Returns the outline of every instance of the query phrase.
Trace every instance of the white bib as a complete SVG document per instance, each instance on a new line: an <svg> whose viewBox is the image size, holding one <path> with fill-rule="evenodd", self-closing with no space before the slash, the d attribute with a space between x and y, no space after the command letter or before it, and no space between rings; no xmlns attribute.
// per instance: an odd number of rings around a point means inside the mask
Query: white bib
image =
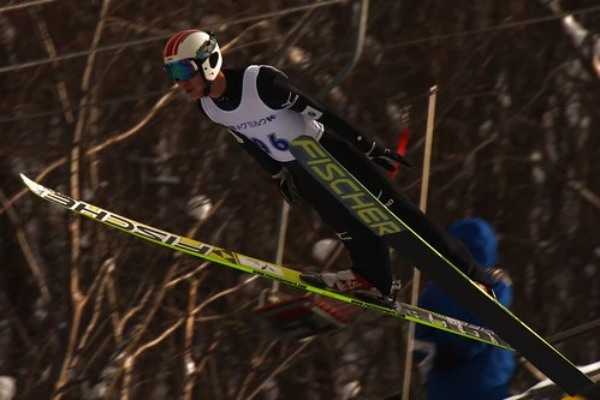
<svg viewBox="0 0 600 400"><path fill-rule="evenodd" d="M309 135L319 140L324 130L323 125L317 121L297 112L287 109L274 110L266 105L260 98L257 87L257 78L260 66L254 65L249 67L244 71L242 92L240 104L236 109L228 111L218 108L210 97L201 97L201 103L203 109L211 120L232 130L238 132L247 137L272 158L281 162L291 161L295 158L289 151L291 141L300 135Z"/></svg>

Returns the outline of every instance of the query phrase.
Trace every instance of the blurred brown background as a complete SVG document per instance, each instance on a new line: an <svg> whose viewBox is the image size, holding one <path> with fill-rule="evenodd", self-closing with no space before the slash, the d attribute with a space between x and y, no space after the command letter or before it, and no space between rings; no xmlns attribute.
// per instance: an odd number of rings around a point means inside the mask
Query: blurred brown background
<svg viewBox="0 0 600 400"><path fill-rule="evenodd" d="M393 147L402 125L399 110L410 105L412 135L407 155L416 167L395 177L396 183L418 202L429 87L439 86L428 213L445 226L468 215L486 217L500 233L501 262L515 281L515 312L546 338L599 318L600 117L599 62L600 7L594 0L536 1L504 0L403 1L397 0L346 1L238 1L59 0L1 3L0 20L0 375L16 378L17 398L117 399L205 398L210 399L337 399L345 382L360 381L364 399L378 399L398 391L402 383L406 323L369 313L346 331L301 343L271 338L250 312L267 280L240 284L246 277L226 268L206 264L71 215L24 192L17 173L24 173L48 186L142 222L263 259L273 260L281 201L271 180L224 130L209 123L184 96L172 91L162 68L161 49L170 35L187 28L213 29L223 48L226 66L267 63L278 67L309 92L322 95L337 110L383 143ZM283 264L297 268L319 268L309 251L316 241L333 235L311 211L303 207L291 211ZM566 340L558 346L576 364L587 364L600 359L598 332ZM355 53L361 13L368 17L361 57L337 87L331 82L347 65ZM197 195L209 196L214 205L210 216L201 222L189 215L188 202ZM515 391L523 390L537 380L522 366L514 380ZM408 285L411 268L396 254L393 265ZM416 376L412 396L423 398ZM343 255L333 267L348 266Z"/></svg>

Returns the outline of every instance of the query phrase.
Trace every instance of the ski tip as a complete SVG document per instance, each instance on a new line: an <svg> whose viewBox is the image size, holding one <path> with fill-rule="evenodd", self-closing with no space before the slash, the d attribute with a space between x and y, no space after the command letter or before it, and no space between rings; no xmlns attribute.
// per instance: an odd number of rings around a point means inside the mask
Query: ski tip
<svg viewBox="0 0 600 400"><path fill-rule="evenodd" d="M21 173L20 172L20 177L23 182L28 188L30 190L36 194L38 195L42 193L43 191L43 186L40 185L34 181L30 179L25 175Z"/></svg>

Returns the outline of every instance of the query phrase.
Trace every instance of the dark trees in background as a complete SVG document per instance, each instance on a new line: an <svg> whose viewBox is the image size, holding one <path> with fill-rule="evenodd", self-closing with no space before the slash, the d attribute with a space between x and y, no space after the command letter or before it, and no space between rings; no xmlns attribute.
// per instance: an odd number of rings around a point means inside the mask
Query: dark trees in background
<svg viewBox="0 0 600 400"><path fill-rule="evenodd" d="M280 200L270 178L242 151L223 129L210 125L184 97L170 91L161 63L162 46L171 34L191 26L214 30L221 42L227 64L267 63L276 65L307 90L317 94L351 59L357 28L358 2L275 1L268 2L98 1L65 0L0 12L0 138L0 374L16 378L19 398L221 399L278 398L331 398L341 384L359 379L366 399L391 393L402 383L405 323L368 313L346 332L299 343L272 339L250 314L260 292L271 284L174 253L74 217L24 193L16 175L21 171L52 187L138 220L264 259L273 258ZM402 124L397 109L411 105L413 133L407 154L416 167L399 175L396 183L418 202L428 88L434 84L439 87L428 214L445 226L460 217L481 216L490 220L500 233L501 262L516 282L515 312L545 337L600 317L599 193L599 79L587 62L546 3L510 0L423 2L372 0L369 5L369 23L363 56L348 76L326 96L328 102L383 143L393 145ZM309 209L292 209L284 264L299 268L315 265L309 250L317 240L333 235ZM585 364L600 359L598 335L586 335L559 345L574 363ZM209 218L201 222L188 215L188 201L199 193L210 197L215 205ZM600 12L595 9L574 16L584 26L599 27ZM518 391L536 380L522 367L513 384ZM562 10L590 9L594 1L562 1ZM399 255L394 257L395 267L408 284L410 269ZM343 255L333 267L348 265ZM26 64L59 56L55 61Z"/></svg>

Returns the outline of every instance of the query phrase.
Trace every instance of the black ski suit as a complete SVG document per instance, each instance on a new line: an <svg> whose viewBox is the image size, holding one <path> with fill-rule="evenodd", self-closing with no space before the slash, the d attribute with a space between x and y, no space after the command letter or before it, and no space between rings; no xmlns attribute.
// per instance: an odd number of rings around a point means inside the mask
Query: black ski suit
<svg viewBox="0 0 600 400"><path fill-rule="evenodd" d="M487 284L487 279L461 244L451 237L439 226L423 214L414 203L393 186L381 169L366 154L376 145L373 140L321 104L292 85L283 73L270 66L251 67L255 70L259 68L254 81L243 78L249 68L223 70L227 84L225 93L217 100L206 98L197 101L200 110L215 122L215 113L227 116L227 111L238 110L241 105L249 103L242 101L244 90L257 92L260 101L270 110L291 110L322 124L323 130L317 139L324 148L401 219L472 279ZM392 280L388 247L383 240L358 221L295 160L277 160L270 154L263 141L248 137L242 132L248 123L233 125L221 117L220 124L228 128L236 137L245 150L273 177L284 167L291 176L300 196L315 209L320 216L337 234L348 251L352 262L352 268L386 295L390 292ZM256 124L269 121L262 115L252 115L249 123ZM296 136L305 134L297 131ZM249 109L253 106L243 105Z"/></svg>

